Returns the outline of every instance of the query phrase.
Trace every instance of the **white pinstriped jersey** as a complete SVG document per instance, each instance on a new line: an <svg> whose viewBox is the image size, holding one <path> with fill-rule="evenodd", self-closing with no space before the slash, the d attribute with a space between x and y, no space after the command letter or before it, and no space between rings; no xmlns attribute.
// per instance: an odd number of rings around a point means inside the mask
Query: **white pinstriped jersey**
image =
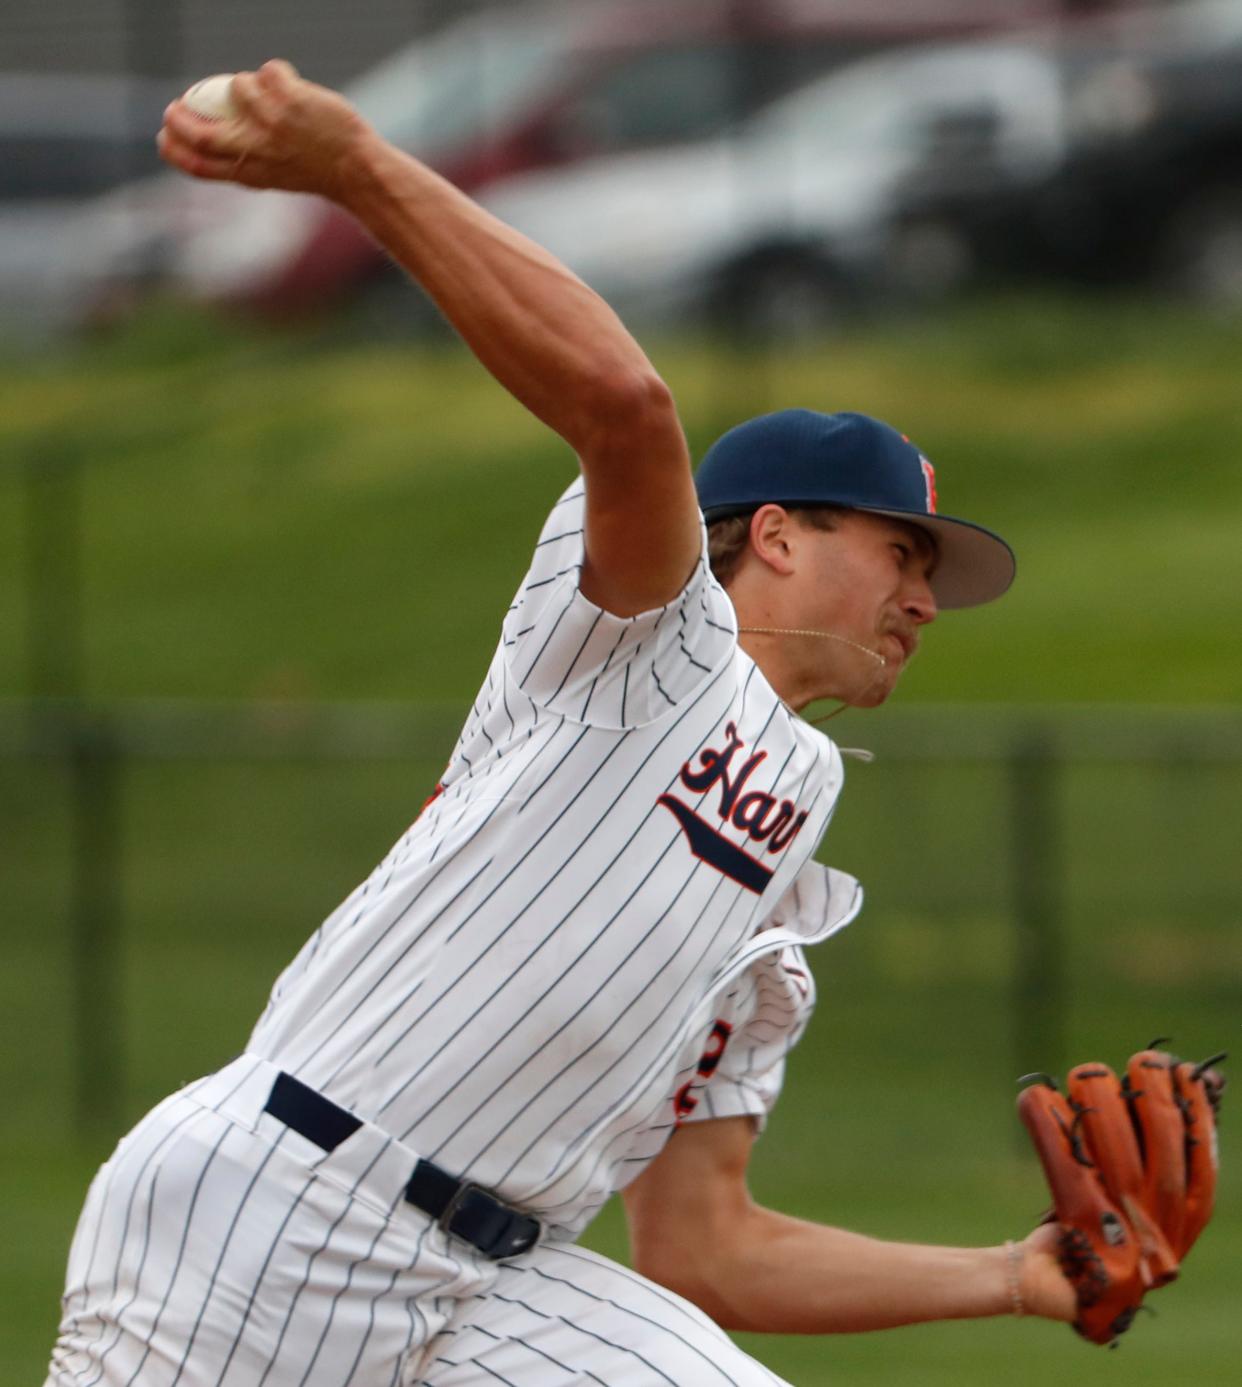
<svg viewBox="0 0 1242 1387"><path fill-rule="evenodd" d="M278 981L248 1047L445 1167L539 1213L554 1234L576 1235L602 1203L655 1156L677 1122L732 1115L765 1116L779 1090L784 1058L806 1021L814 994L800 949L850 921L862 902L857 882L811 861L843 783L840 755L832 741L791 714L737 643L734 609L702 558L682 593L664 608L623 620L593 606L576 586L583 555L583 487L579 480L553 509L437 796L366 881L329 917Z"/></svg>

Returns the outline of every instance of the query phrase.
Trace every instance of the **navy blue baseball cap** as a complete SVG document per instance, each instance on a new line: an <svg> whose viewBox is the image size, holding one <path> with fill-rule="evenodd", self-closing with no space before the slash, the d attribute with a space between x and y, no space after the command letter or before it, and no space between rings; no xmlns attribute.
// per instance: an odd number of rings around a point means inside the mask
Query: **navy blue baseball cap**
<svg viewBox="0 0 1242 1387"><path fill-rule="evenodd" d="M998 535L969 521L938 514L934 471L929 461L903 434L879 420L857 413L826 414L804 409L789 409L751 419L723 434L706 453L694 477L700 505L708 524L773 502L788 507L832 505L872 512L917 524L933 537L939 556L929 584L940 608L951 609L980 605L1001 596L1013 582L1016 564L1012 550Z"/></svg>

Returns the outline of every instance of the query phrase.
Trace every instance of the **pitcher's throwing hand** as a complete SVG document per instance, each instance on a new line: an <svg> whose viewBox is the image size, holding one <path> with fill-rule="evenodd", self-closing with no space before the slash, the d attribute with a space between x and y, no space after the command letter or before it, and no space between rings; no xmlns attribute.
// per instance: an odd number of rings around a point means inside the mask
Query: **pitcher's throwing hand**
<svg viewBox="0 0 1242 1387"><path fill-rule="evenodd" d="M334 200L340 197L363 144L379 138L341 95L301 78L292 64L276 60L265 63L257 72L235 73L229 93L236 113L228 120L205 120L180 98L169 105L157 141L162 158L175 168L198 178L239 182L251 187L315 193Z"/></svg>

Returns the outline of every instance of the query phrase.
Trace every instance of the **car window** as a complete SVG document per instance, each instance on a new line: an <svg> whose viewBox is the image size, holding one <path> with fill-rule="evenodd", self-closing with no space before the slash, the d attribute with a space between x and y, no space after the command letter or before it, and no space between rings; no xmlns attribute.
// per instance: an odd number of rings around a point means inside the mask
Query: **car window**
<svg viewBox="0 0 1242 1387"><path fill-rule="evenodd" d="M805 40L741 43L725 41L705 42L632 52L606 61L591 75L587 91L550 116L551 134L561 146L601 153L662 144L691 141L715 135L749 116L770 101L841 64L874 50L861 43L849 45L840 40L814 42Z"/></svg>
<svg viewBox="0 0 1242 1387"><path fill-rule="evenodd" d="M1181 30L1193 40L1200 40L1212 45L1229 46L1242 41L1242 9L1235 0L1199 0L1199 3L1183 4L1171 12L1170 17Z"/></svg>
<svg viewBox="0 0 1242 1387"><path fill-rule="evenodd" d="M541 89L554 82L565 55L562 39L551 29L531 27L509 33L495 26L455 26L440 36L415 45L348 89L347 94L358 110L385 138L415 153L428 154L451 151L485 137L504 125L511 114L534 100Z"/></svg>
<svg viewBox="0 0 1242 1387"><path fill-rule="evenodd" d="M0 74L0 199L28 201L77 198L95 195L121 182L155 172L161 167L153 139L165 103L176 93L177 84L126 76L9 72Z"/></svg>
<svg viewBox="0 0 1242 1387"><path fill-rule="evenodd" d="M93 196L123 181L154 172L159 168L153 141L147 131L128 137L82 133L0 132L0 200L50 200Z"/></svg>
<svg viewBox="0 0 1242 1387"><path fill-rule="evenodd" d="M696 139L717 131L730 120L744 99L741 53L732 46L712 45L663 49L632 53L594 73L586 92L557 116L559 121L601 151Z"/></svg>
<svg viewBox="0 0 1242 1387"><path fill-rule="evenodd" d="M854 151L883 148L916 152L957 119L974 126L992 116L998 134L1013 111L1021 108L1032 133L1044 138L1044 128L1055 115L1053 96L1055 80L1049 68L1037 55L1013 49L982 49L972 52L917 55L868 61L846 68L774 104L756 120L755 129L761 139L795 138L825 148Z"/></svg>
<svg viewBox="0 0 1242 1387"><path fill-rule="evenodd" d="M809 139L826 146L849 148L888 144L895 138L908 114L908 97L900 85L880 79L870 63L866 73L849 69L779 102L758 118L754 129L765 141L786 138Z"/></svg>

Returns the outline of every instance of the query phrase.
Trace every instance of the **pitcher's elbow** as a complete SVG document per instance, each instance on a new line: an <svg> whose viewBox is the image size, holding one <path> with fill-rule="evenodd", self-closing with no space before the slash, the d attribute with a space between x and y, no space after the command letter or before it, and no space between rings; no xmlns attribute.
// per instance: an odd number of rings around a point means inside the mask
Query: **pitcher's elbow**
<svg viewBox="0 0 1242 1387"><path fill-rule="evenodd" d="M680 428L675 402L667 384L652 367L625 367L601 372L585 393L576 449L584 460L640 456L651 451Z"/></svg>

